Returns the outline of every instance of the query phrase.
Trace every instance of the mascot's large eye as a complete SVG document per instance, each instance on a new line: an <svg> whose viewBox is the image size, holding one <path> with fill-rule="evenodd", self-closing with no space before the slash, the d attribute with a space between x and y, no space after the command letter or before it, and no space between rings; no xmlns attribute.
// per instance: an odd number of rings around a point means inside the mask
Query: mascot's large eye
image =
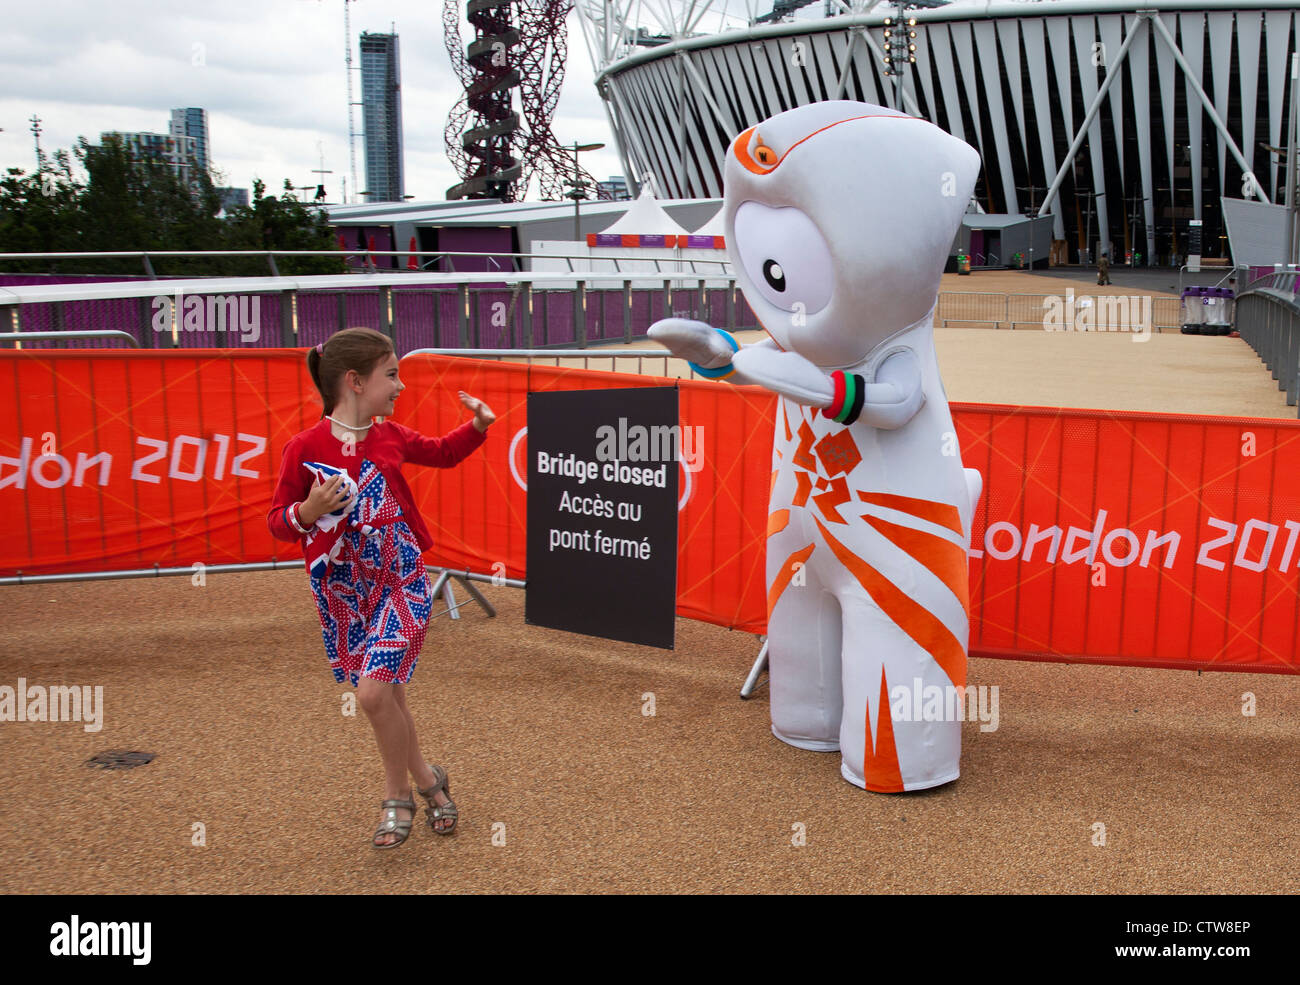
<svg viewBox="0 0 1300 985"><path fill-rule="evenodd" d="M813 314L828 305L833 291L833 259L826 241L812 220L802 211L794 207L773 208L749 200L740 205L734 216L734 239L739 260L755 289L766 301L783 310Z"/></svg>
<svg viewBox="0 0 1300 985"><path fill-rule="evenodd" d="M763 263L763 275L768 284L775 290L783 293L786 289L786 283L783 271L779 264L770 259Z"/></svg>

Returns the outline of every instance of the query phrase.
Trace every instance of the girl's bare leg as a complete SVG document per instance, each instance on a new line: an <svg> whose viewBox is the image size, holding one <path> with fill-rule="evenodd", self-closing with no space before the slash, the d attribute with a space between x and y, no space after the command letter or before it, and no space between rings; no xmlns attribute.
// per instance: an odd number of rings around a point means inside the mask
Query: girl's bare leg
<svg viewBox="0 0 1300 985"><path fill-rule="evenodd" d="M358 700L373 727L385 769L386 787L385 799L405 800L410 792L407 780L408 747L412 737L409 715L395 693L395 685L364 678L359 681L357 690ZM395 833L380 835L377 844L392 844L398 840ZM413 817L412 812L399 807L398 818Z"/></svg>
<svg viewBox="0 0 1300 985"><path fill-rule="evenodd" d="M426 789L434 783L434 775L428 764L424 759L420 750L413 719L405 701L405 685L394 685L395 699L407 724L408 732L408 754L407 767L416 784L417 789ZM435 795L435 803L441 806L448 803L449 799L441 789Z"/></svg>
<svg viewBox="0 0 1300 985"><path fill-rule="evenodd" d="M395 701L408 729L407 767L418 788L427 789L434 781L434 776L428 764L424 759L420 750L413 719L405 702L404 685L398 684L393 686Z"/></svg>

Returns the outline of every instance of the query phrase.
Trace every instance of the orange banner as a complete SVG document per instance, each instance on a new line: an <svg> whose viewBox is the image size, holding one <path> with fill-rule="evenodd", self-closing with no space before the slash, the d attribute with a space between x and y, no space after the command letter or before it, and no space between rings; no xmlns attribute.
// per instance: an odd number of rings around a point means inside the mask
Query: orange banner
<svg viewBox="0 0 1300 985"><path fill-rule="evenodd" d="M0 547L0 576L163 568L301 558L301 550L272 538L264 523L282 447L289 437L320 419L320 404L300 350L29 350L0 352L0 375L9 393L0 399L0 509L10 521L11 534Z"/></svg>
<svg viewBox="0 0 1300 985"><path fill-rule="evenodd" d="M971 549L971 651L974 655L1169 667L1300 673L1300 480L1285 449L1300 438L1300 422L953 405L963 460L985 477ZM265 520L284 442L320 418L320 403L298 350L64 351L0 352L0 371L11 384L0 413L0 504L14 533L0 543L0 576L178 567L302 558L298 549L270 537ZM465 418L456 389L482 397L499 415L486 446L452 471L409 468L407 475L436 543L425 559L432 565L525 578L526 394L532 390L678 385L682 431L703 438L682 450L699 467L681 470L677 613L754 633L765 629L764 547L775 397L759 388L419 355L402 360L401 421L426 433L443 434Z"/></svg>
<svg viewBox="0 0 1300 985"><path fill-rule="evenodd" d="M438 394L437 399L415 401L401 421L426 433L443 434L465 418L455 394L460 388L485 400L499 417L482 449L451 472L418 469L410 474L411 486L436 543L425 558L440 566L525 578L526 459L527 393L540 391L678 385L681 434L703 436L698 445L688 440L682 451L699 456L698 469L679 468L677 614L755 633L763 632L766 622L764 552L775 402L772 393L758 388L560 367L507 364L455 358L413 357L402 361L402 375L410 393Z"/></svg>

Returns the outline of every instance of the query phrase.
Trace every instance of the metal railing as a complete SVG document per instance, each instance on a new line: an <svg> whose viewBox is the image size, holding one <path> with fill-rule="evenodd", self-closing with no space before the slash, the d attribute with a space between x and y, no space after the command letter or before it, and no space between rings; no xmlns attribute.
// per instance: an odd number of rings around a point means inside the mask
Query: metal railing
<svg viewBox="0 0 1300 985"><path fill-rule="evenodd" d="M35 332L24 333L20 332L0 332L0 342L11 341L51 340L61 342L69 338L78 339L100 338L105 339L116 339L124 341L132 348L139 348L138 343L134 337L125 332L114 330L74 330L72 331Z"/></svg>
<svg viewBox="0 0 1300 985"><path fill-rule="evenodd" d="M469 269L477 259L504 273L523 273L531 269L524 264L540 261L564 260L570 273L600 272L649 272L644 266L653 263L654 273L683 273L728 276L732 265L725 255L716 260L688 257L617 256L574 253L530 253L465 251L329 250L219 250L215 251L144 251L0 253L0 265L7 261L22 262L48 259L52 267L61 261L133 259L141 261L145 278L158 279L153 260L170 259L192 260L244 258L265 258L271 277L282 276L275 258L332 258L347 262L362 261L348 269L352 273L394 272L403 274L483 272ZM613 264L613 270L575 267L574 260L601 265ZM377 257L406 258L386 267L380 267L374 262ZM464 271L456 271L456 257L468 259ZM499 260L507 257L512 263L509 271L500 268ZM445 262L448 270L430 271L429 266ZM405 265L413 257L417 259L417 269L410 269ZM621 265L625 263L639 265L624 271ZM216 274L196 276L229 276Z"/></svg>
<svg viewBox="0 0 1300 985"><path fill-rule="evenodd" d="M236 278L0 287L0 346L103 347L111 330L145 348L307 347L347 327L370 327L392 338L398 354L422 348L575 348L641 339L654 321L672 316L694 318L736 332L760 327L732 276L721 278L600 273L523 272L456 274L415 272L323 275L297 278ZM1076 296L942 291L937 302L935 325L1022 329L1061 328L1061 307L1073 303L1075 314L1063 313L1072 327L1097 331L1176 330L1181 322L1179 298L1152 297L1150 326L1137 297L1081 293ZM1274 279L1292 286L1296 275L1283 273ZM1082 311L1091 303L1092 326L1087 327Z"/></svg>
<svg viewBox="0 0 1300 985"><path fill-rule="evenodd" d="M1249 277L1249 267L1244 265L1208 266L1202 263L1194 273L1187 264L1180 266L1178 277L1178 292L1181 298L1183 290L1189 287L1227 287L1229 280L1234 280L1238 290L1244 288Z"/></svg>
<svg viewBox="0 0 1300 985"><path fill-rule="evenodd" d="M1293 296L1300 294L1300 268L1288 267L1278 270L1274 270L1251 281L1249 285L1250 288L1265 288L1275 290Z"/></svg>
<svg viewBox="0 0 1300 985"><path fill-rule="evenodd" d="M430 347L488 348L583 347L593 343L634 341L657 320L672 316L694 318L731 330L757 328L757 321L736 286L734 277L622 272L385 273L150 281L0 287L0 330L35 339L75 345L89 338L74 331L114 329L132 336L140 347L198 348L239 346L302 347L318 344L342 328L367 326L390 337L399 353ZM21 339L0 344L22 347Z"/></svg>
<svg viewBox="0 0 1300 985"><path fill-rule="evenodd" d="M1297 406L1300 395L1300 298L1296 297L1296 272L1279 272L1256 281L1245 291L1238 294L1235 307L1235 327L1241 338L1251 345L1286 395L1287 406Z"/></svg>
<svg viewBox="0 0 1300 985"><path fill-rule="evenodd" d="M1054 295L965 292L940 292L934 322L936 327L983 327L1034 330L1075 328L1089 331L1152 332L1178 331L1181 325L1181 298L1145 295L1089 294L1085 288L1076 293ZM1148 309L1151 321L1147 325Z"/></svg>

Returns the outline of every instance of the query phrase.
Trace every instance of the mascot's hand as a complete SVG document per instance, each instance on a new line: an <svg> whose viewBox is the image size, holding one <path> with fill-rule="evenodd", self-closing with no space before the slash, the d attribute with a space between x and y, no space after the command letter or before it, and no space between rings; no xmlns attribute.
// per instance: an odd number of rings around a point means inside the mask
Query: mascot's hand
<svg viewBox="0 0 1300 985"><path fill-rule="evenodd" d="M657 321L647 331L647 336L668 348L673 355L687 360L695 371L706 378L723 378L732 372L732 357L739 347L732 336L703 322L678 318L670 318Z"/></svg>
<svg viewBox="0 0 1300 985"><path fill-rule="evenodd" d="M757 345L746 347L734 355L734 362L737 373L748 381L761 385L806 406L821 408L829 406L834 398L834 385L831 379L813 363L797 353Z"/></svg>

